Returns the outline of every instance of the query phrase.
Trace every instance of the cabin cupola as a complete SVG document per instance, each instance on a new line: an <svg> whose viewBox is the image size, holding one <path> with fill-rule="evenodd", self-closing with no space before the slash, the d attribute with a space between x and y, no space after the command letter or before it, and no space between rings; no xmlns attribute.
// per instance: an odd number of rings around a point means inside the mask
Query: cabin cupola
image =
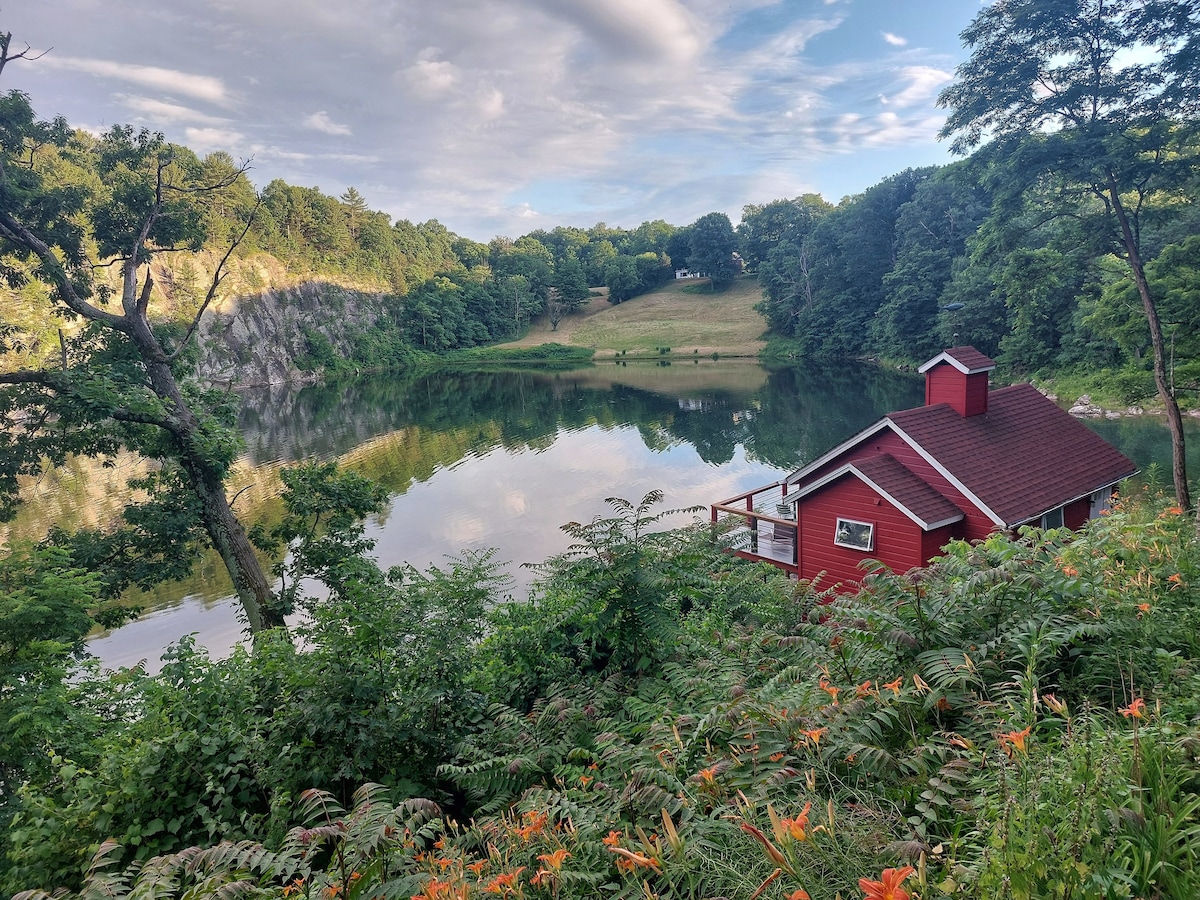
<svg viewBox="0 0 1200 900"><path fill-rule="evenodd" d="M983 414L988 411L989 372L995 369L997 363L970 346L948 349L921 366L919 372L925 375L925 402L927 406L943 403L947 404L961 416L966 417Z"/></svg>

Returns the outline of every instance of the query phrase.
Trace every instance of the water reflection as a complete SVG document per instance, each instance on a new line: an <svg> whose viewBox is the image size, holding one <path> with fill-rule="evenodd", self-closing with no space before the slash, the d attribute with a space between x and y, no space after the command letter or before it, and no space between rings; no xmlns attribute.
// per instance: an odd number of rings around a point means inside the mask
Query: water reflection
<svg viewBox="0 0 1200 900"><path fill-rule="evenodd" d="M667 366L611 363L577 371L450 371L405 378L391 376L304 387L275 387L246 394L240 423L249 448L233 480L237 512L251 521L268 521L280 514L277 468L302 459L336 459L387 486L393 495L387 511L367 524L381 563L427 566L461 550L495 548L514 578L514 593L522 596L534 574L520 563L537 562L567 547L560 525L606 514L605 497L639 498L651 489L664 490L668 507L703 505L776 479L891 411L922 403L921 380L866 365L806 366L769 370L747 361L702 361ZM242 626L224 569L215 557L204 557L188 583L164 585L141 599L148 610L138 622L93 640L91 648L107 666L155 663L164 647L191 632L216 653L225 652L241 637ZM114 515L122 494L105 469L92 478L82 463L58 491L48 481L46 502L29 504L5 536L38 537L52 521L94 522ZM1092 423L1144 468L1154 462L1170 464L1166 427L1153 420ZM1200 429L1189 421L1191 471L1200 467Z"/></svg>
<svg viewBox="0 0 1200 900"><path fill-rule="evenodd" d="M278 515L277 467L300 459L335 458L387 486L394 494L387 510L367 524L384 566L407 562L423 567L463 550L495 548L514 579L514 594L523 596L534 574L521 563L536 563L567 548L561 524L607 514L606 497L638 499L651 489L663 490L668 508L704 505L776 478L875 420L884 411L920 403L921 387L917 380L865 365L769 370L746 361L707 361L670 366L609 364L572 372L452 371L407 378L383 377L292 389L276 387L245 395L241 423L249 448L234 485L240 514L259 521ZM201 575L182 585L166 585L143 600L152 611L128 626L95 639L90 647L109 666L153 663L164 648L183 634L194 633L215 653L225 652L241 635L238 605L229 598L228 580L215 560L204 560Z"/></svg>

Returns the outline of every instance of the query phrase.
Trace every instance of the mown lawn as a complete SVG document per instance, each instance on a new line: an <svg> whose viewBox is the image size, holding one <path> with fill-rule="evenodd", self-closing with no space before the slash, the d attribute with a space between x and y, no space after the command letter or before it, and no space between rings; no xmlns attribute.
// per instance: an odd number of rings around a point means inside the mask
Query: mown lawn
<svg viewBox="0 0 1200 900"><path fill-rule="evenodd" d="M515 347L534 346L549 342L592 348L598 357L611 356L624 351L628 354L659 354L659 348L669 347L672 354L692 354L709 355L715 352L725 356L754 356L762 349L766 323L752 307L762 298L757 279L747 277L738 280L723 292L710 293L706 282L671 282L660 289L614 306L603 295L594 298L590 304L563 320L554 332L545 318L536 320L526 337L502 346Z"/></svg>

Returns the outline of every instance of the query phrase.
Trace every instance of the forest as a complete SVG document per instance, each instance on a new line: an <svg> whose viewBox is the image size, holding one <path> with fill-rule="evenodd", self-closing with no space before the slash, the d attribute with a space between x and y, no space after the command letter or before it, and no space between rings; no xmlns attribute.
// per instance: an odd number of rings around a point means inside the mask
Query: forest
<svg viewBox="0 0 1200 900"><path fill-rule="evenodd" d="M652 898L1188 898L1200 895L1200 679L1197 610L1200 546L1186 475L1176 464L1172 500L1154 475L1079 533L1025 529L971 545L952 542L925 571L867 570L857 594L837 594L737 560L707 524L661 532L661 494L610 499L608 515L563 525L571 548L541 565L531 595L513 603L489 554L463 555L441 568L379 567L362 522L385 502L384 488L328 462L282 470L284 515L247 529L226 497L225 482L241 447L230 393L195 380L195 329L241 262L269 255L294 279L348 283L387 296L389 317L344 357L312 338L310 364L318 375L371 364L411 368L447 352L517 337L540 315L558 323L599 287L623 304L689 268L716 293L736 278L757 277L773 355L919 362L947 344L974 344L1014 376L1086 377L1131 405L1157 397L1174 432L1200 384L1200 81L1200 14L1192 3L1014 0L985 7L962 38L973 55L941 98L959 163L899 173L835 205L816 195L777 199L681 225L563 227L478 244L431 222L394 222L352 188L337 197L275 181L256 191L244 165L121 125L98 137L37 114L30 96L0 92L0 512L11 516L27 479L77 453L103 459L121 448L156 462L121 521L3 548L0 567L0 890L23 899L140 897L462 898L470 896ZM184 638L160 670L104 672L85 654L88 631L127 619L123 590L180 577L201 545L215 549L232 577L251 641L220 661ZM1157 49L1154 62L1113 64L1130 42ZM0 67L32 62L0 31Z"/></svg>

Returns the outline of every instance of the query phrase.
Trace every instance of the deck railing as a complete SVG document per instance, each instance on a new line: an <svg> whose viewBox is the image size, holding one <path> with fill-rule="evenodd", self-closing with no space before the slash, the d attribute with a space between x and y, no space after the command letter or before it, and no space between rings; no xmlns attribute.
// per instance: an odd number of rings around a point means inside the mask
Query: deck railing
<svg viewBox="0 0 1200 900"><path fill-rule="evenodd" d="M733 552L744 558L768 562L793 574L798 573L798 525L794 518L780 514L779 508L786 498L786 483L779 481L716 503L711 506L711 520L714 525L729 524L729 517L741 518L741 523L732 525L728 533Z"/></svg>

